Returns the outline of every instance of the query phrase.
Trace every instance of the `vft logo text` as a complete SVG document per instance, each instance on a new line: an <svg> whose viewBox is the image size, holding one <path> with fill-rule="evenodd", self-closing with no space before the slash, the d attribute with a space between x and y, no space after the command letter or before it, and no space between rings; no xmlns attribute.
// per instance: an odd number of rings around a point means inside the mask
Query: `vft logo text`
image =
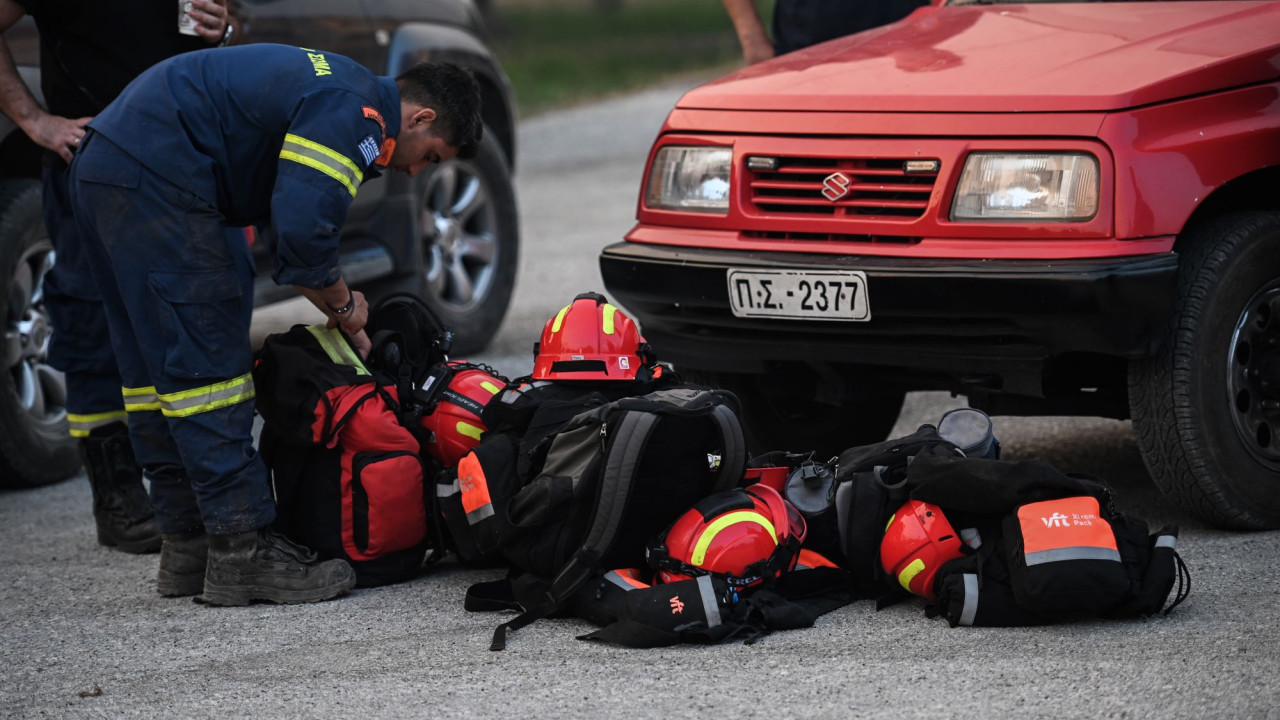
<svg viewBox="0 0 1280 720"><path fill-rule="evenodd" d="M1046 518L1042 518L1042 522L1049 528L1056 527L1068 527L1068 520L1067 516L1059 512L1055 512L1050 516Z"/></svg>

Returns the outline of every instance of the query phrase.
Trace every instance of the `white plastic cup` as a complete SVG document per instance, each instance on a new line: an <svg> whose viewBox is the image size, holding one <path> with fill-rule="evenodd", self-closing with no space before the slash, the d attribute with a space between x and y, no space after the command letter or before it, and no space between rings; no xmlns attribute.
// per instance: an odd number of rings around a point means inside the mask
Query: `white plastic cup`
<svg viewBox="0 0 1280 720"><path fill-rule="evenodd" d="M190 0L178 0L178 32L181 34L195 36L200 34L196 31L200 24L189 14L192 4Z"/></svg>

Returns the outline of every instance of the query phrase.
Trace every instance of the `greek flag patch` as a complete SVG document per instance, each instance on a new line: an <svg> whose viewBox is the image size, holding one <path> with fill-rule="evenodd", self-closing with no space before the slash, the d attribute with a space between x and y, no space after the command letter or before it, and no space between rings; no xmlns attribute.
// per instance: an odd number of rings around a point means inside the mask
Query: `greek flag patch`
<svg viewBox="0 0 1280 720"><path fill-rule="evenodd" d="M378 143L372 135L369 135L360 142L359 146L359 150L365 162L365 165L371 165L379 155L380 151Z"/></svg>

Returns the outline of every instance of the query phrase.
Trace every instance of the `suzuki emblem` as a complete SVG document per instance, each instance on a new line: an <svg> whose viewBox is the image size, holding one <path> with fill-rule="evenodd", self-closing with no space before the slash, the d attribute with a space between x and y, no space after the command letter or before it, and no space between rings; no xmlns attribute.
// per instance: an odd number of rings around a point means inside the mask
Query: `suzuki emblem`
<svg viewBox="0 0 1280 720"><path fill-rule="evenodd" d="M835 202L844 197L850 192L849 188L851 184L850 178L841 172L836 172L824 178L822 195L830 201Z"/></svg>

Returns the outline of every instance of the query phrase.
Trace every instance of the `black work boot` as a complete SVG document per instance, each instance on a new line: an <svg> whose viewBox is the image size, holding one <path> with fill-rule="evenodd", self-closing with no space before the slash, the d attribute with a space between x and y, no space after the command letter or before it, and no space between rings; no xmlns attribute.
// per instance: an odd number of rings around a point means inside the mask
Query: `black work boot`
<svg viewBox="0 0 1280 720"><path fill-rule="evenodd" d="M268 528L231 535L209 535L208 563L204 582L203 601L215 605L245 605L254 600L261 600L284 604L308 603L329 599L342 594L354 586L356 579L354 571L346 561L338 559L319 562L316 554Z"/></svg>
<svg viewBox="0 0 1280 720"><path fill-rule="evenodd" d="M96 431L79 442L80 453L91 487L93 498L93 510L99 544L131 553L151 553L160 550L161 540L155 524L154 513L144 485L142 472L135 459L126 428L123 424L114 424Z"/></svg>
<svg viewBox="0 0 1280 720"><path fill-rule="evenodd" d="M202 530L183 534L163 534L159 568L157 578L157 590L160 595L168 597L181 597L199 595L203 591L209 548L209 538Z"/></svg>

